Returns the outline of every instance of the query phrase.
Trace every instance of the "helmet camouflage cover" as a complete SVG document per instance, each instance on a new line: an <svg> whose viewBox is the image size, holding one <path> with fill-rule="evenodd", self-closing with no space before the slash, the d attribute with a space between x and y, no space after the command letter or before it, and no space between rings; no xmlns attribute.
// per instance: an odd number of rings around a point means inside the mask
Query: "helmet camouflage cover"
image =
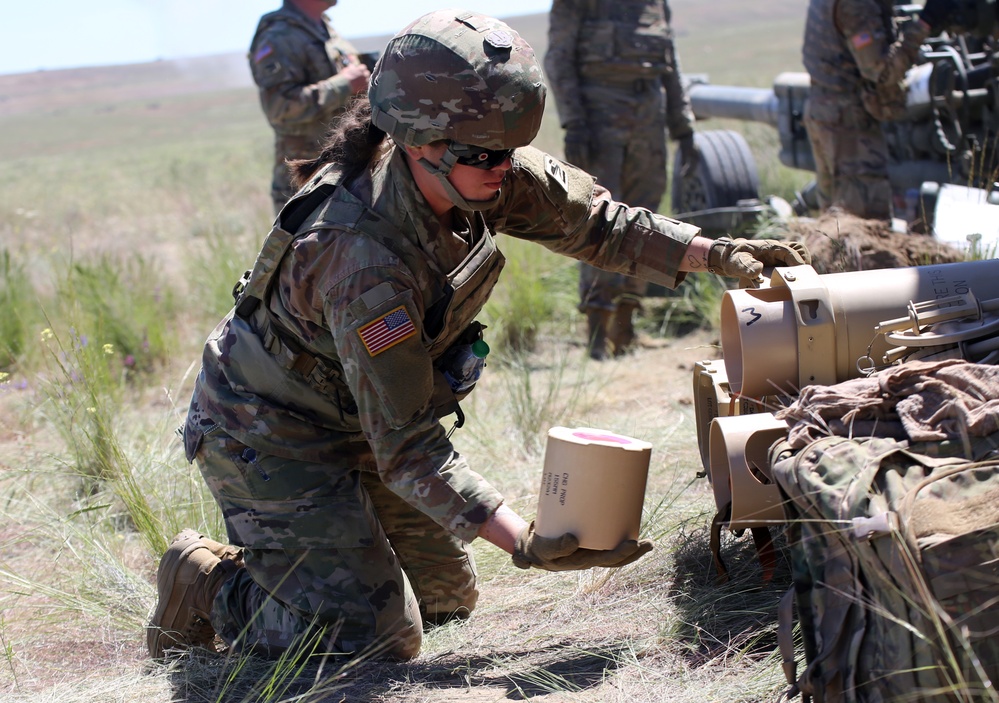
<svg viewBox="0 0 999 703"><path fill-rule="evenodd" d="M422 146L441 139L495 150L510 149L529 144L538 133L544 108L546 90L540 65L530 45L505 23L493 18L468 11L451 9L432 12L416 20L390 40L374 69L369 87L373 123L403 145Z"/></svg>

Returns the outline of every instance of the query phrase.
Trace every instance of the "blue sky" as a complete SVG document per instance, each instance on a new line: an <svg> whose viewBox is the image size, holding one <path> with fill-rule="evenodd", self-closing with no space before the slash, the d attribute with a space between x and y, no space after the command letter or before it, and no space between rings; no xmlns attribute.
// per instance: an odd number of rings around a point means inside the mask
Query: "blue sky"
<svg viewBox="0 0 999 703"><path fill-rule="evenodd" d="M132 63L246 50L260 15L280 6L282 0L6 0L0 14L0 74L97 65ZM452 6L504 17L549 11L551 0L508 0L489 2L478 0L340 0L330 13L337 31L349 38L393 33L413 19L432 10Z"/></svg>

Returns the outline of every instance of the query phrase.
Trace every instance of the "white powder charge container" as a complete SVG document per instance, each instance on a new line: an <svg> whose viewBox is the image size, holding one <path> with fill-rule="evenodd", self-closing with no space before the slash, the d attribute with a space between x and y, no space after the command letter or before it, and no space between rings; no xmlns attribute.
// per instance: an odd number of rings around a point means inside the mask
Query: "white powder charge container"
<svg viewBox="0 0 999 703"><path fill-rule="evenodd" d="M613 549L626 539L638 539L652 445L647 442L599 429L554 427L549 429L535 525L536 534L545 537L557 537L567 532L576 536L582 548L601 550Z"/></svg>

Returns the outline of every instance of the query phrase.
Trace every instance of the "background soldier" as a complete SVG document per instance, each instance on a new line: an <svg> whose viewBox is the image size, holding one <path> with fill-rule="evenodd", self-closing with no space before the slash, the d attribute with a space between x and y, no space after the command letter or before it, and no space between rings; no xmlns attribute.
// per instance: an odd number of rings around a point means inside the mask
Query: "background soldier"
<svg viewBox="0 0 999 703"><path fill-rule="evenodd" d="M271 191L276 213L294 193L285 160L316 158L319 154L322 141L332 121L342 113L352 95L366 90L369 71L360 61L354 47L336 33L323 11L337 4L335 0L285 0L281 8L261 17L248 54L253 78L258 87L262 108L275 134L275 161Z"/></svg>
<svg viewBox="0 0 999 703"><path fill-rule="evenodd" d="M906 96L903 80L906 71L913 65L923 40L940 32L956 9L954 0L927 0L918 20L908 23L900 33L896 30L892 0L811 0L806 21L803 49L803 63L811 78L811 87L805 110L804 121L815 157L819 203L822 210L835 206L859 217L889 221L892 217L892 195L888 172L888 148L879 123L904 115Z"/></svg>
<svg viewBox="0 0 999 703"><path fill-rule="evenodd" d="M619 200L657 212L667 184L666 130L679 143L685 168L693 168L698 158L693 136L694 116L682 85L680 69L669 24L671 12L665 0L554 0L550 15L549 46L544 66L565 132L565 159L589 172ZM591 358L604 359L606 340L610 341L615 355L623 354L634 341L633 312L638 309L646 284L638 279L580 264L580 310L587 315Z"/></svg>

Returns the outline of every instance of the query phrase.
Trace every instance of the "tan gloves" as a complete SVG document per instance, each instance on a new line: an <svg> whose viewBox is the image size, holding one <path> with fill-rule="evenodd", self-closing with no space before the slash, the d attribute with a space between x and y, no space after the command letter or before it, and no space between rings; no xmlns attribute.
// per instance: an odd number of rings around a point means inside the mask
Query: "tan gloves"
<svg viewBox="0 0 999 703"><path fill-rule="evenodd" d="M811 263L811 257L805 246L799 242L786 242L768 239L761 240L723 237L716 240L709 249L708 266L710 272L725 276L754 280L758 279L764 267L805 265Z"/></svg>
<svg viewBox="0 0 999 703"><path fill-rule="evenodd" d="M533 521L529 526L523 529L517 539L512 559L515 566L525 569L532 567L550 571L582 570L597 567L619 567L632 563L651 550L653 546L651 540L626 540L612 550L592 550L579 548L577 538L570 533L554 538L541 537L535 534Z"/></svg>

